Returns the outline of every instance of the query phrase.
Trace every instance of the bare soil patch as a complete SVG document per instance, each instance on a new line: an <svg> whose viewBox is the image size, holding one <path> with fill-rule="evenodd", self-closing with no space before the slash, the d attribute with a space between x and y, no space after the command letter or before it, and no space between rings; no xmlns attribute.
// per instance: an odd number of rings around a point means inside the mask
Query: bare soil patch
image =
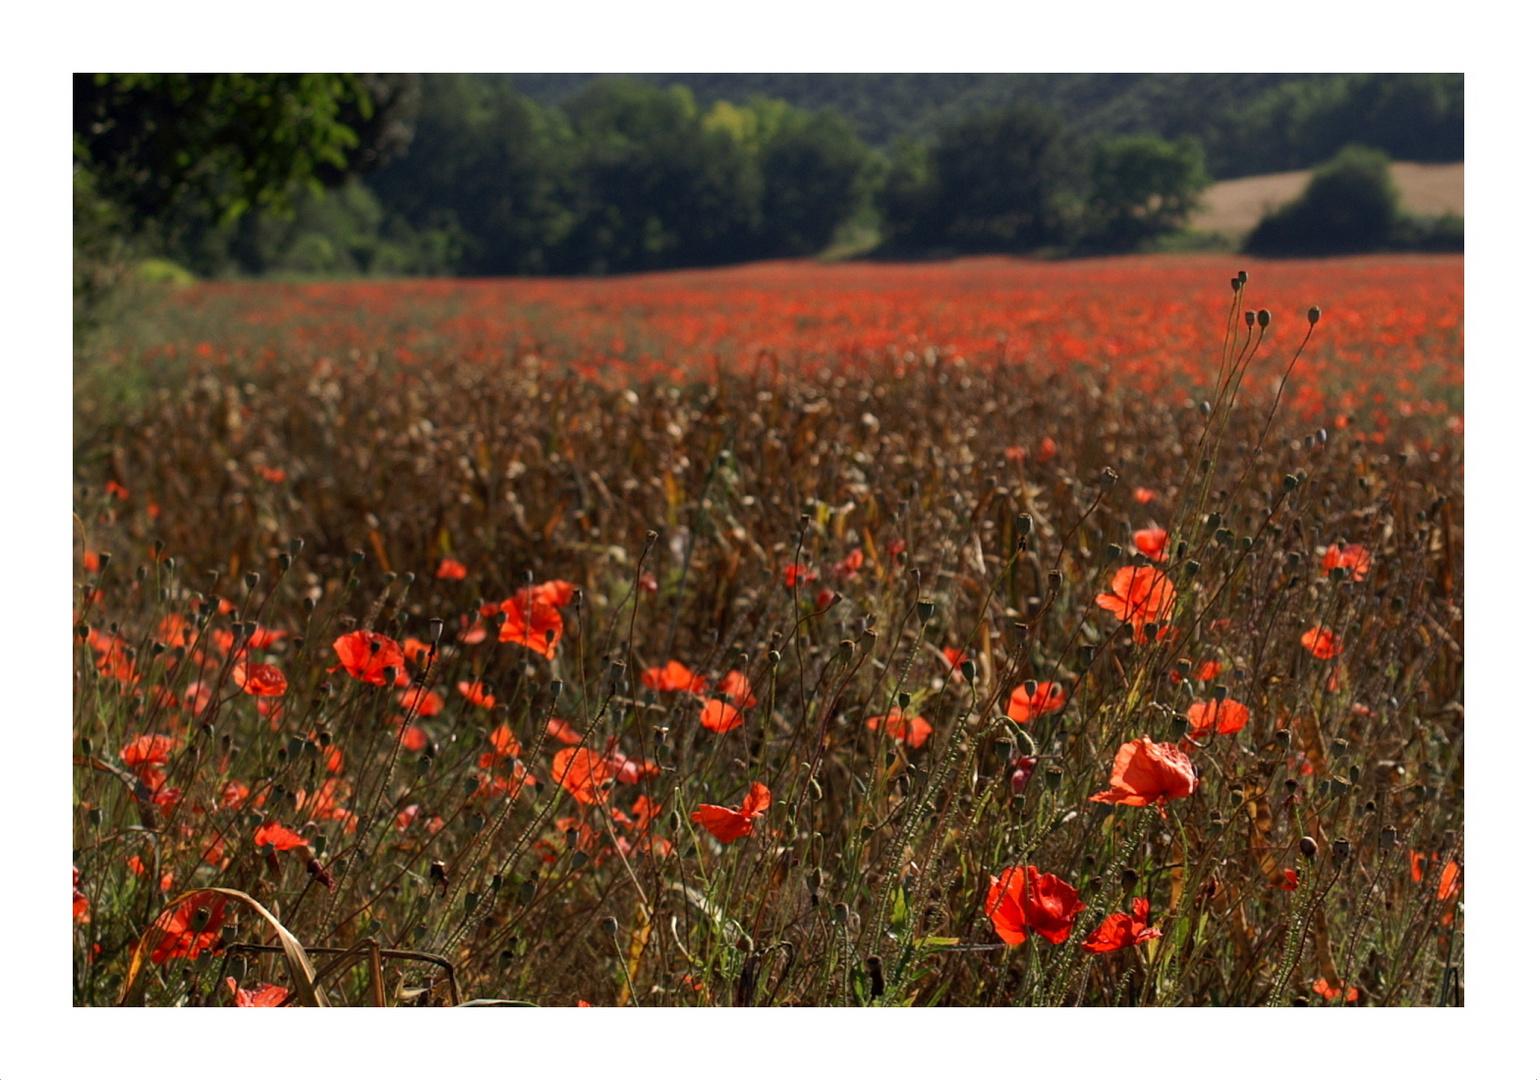
<svg viewBox="0 0 1537 1080"><path fill-rule="evenodd" d="M1197 231L1239 235L1246 234L1269 212L1301 195L1311 174L1306 169L1218 182L1203 196L1203 209L1191 217L1190 226ZM1464 163L1446 164L1393 163L1392 176L1401 190L1403 207L1412 214L1436 216L1448 213L1462 214L1464 205Z"/></svg>

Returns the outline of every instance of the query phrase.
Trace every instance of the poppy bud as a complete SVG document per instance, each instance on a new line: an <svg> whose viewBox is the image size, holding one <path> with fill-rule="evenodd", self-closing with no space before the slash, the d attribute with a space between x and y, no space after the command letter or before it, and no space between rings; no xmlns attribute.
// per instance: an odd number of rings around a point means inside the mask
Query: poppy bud
<svg viewBox="0 0 1537 1080"><path fill-rule="evenodd" d="M601 921L601 926L604 932L611 936L617 936L619 929L619 925L617 919L612 916L605 916Z"/></svg>
<svg viewBox="0 0 1537 1080"><path fill-rule="evenodd" d="M934 604L932 600L918 600L916 607L917 613L921 623L927 623L932 616L934 611Z"/></svg>
<svg viewBox="0 0 1537 1080"><path fill-rule="evenodd" d="M1352 848L1351 842L1345 838L1337 838L1332 843L1332 848L1334 856L1337 861L1342 861L1346 859L1350 856Z"/></svg>
<svg viewBox="0 0 1537 1080"><path fill-rule="evenodd" d="M1255 325L1256 319L1256 312L1253 310L1246 310L1244 313L1244 319L1246 326L1251 328Z"/></svg>
<svg viewBox="0 0 1537 1080"><path fill-rule="evenodd" d="M1022 536L1027 536L1033 531L1033 519L1031 515L1027 513L1018 514L1015 521L1016 532Z"/></svg>
<svg viewBox="0 0 1537 1080"><path fill-rule="evenodd" d="M1101 489L1107 491L1115 485L1118 480L1118 474L1113 468L1106 466L1101 470L1096 482Z"/></svg>
<svg viewBox="0 0 1537 1080"><path fill-rule="evenodd" d="M1307 317L1310 325L1316 325L1320 319L1321 313L1321 309L1317 306L1313 306L1308 310Z"/></svg>
<svg viewBox="0 0 1537 1080"><path fill-rule="evenodd" d="M960 666L960 671L964 679L969 682L975 681L977 672L975 663L969 658L962 662Z"/></svg>
<svg viewBox="0 0 1537 1080"><path fill-rule="evenodd" d="M1124 890L1131 890L1138 884L1139 876L1135 869L1127 868L1122 871L1121 878L1121 885Z"/></svg>
<svg viewBox="0 0 1537 1080"><path fill-rule="evenodd" d="M1316 857L1318 850L1317 842L1310 836L1304 835L1299 842L1299 851L1306 858L1311 860Z"/></svg>
<svg viewBox="0 0 1537 1080"><path fill-rule="evenodd" d="M244 576L244 582L248 590L254 589L259 582L260 578L259 572L251 571Z"/></svg>
<svg viewBox="0 0 1537 1080"><path fill-rule="evenodd" d="M1294 475L1290 474L1286 474L1283 479L1283 490L1287 492L1294 490L1298 486L1299 482L1298 478Z"/></svg>

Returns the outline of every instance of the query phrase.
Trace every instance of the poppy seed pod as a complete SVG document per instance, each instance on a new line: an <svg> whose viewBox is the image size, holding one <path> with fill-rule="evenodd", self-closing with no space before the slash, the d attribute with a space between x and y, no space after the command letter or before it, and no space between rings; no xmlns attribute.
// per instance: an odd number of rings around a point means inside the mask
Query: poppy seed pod
<svg viewBox="0 0 1537 1080"><path fill-rule="evenodd" d="M1241 285L1246 284L1248 280L1248 273L1244 270L1238 270L1236 279Z"/></svg>
<svg viewBox="0 0 1537 1080"><path fill-rule="evenodd" d="M1310 836L1304 835L1299 842L1299 851L1306 858L1311 860L1316 857L1318 850L1317 842Z"/></svg>
<svg viewBox="0 0 1537 1080"><path fill-rule="evenodd" d="M354 549L349 556L349 562L350 566L355 567L359 566L365 559L365 553L360 549Z"/></svg>
<svg viewBox="0 0 1537 1080"><path fill-rule="evenodd" d="M1316 325L1321 317L1321 309L1317 306L1313 306L1308 310L1307 317L1310 325Z"/></svg>
<svg viewBox="0 0 1537 1080"><path fill-rule="evenodd" d="M1337 838L1332 843L1332 848L1335 859L1342 862L1350 856L1352 848L1351 842L1345 838Z"/></svg>
<svg viewBox="0 0 1537 1080"><path fill-rule="evenodd" d="M916 606L917 614L919 618L920 622L927 623L932 616L934 611L934 602L931 600L919 600Z"/></svg>
<svg viewBox="0 0 1537 1080"><path fill-rule="evenodd" d="M1257 314L1257 320L1259 325L1262 329L1268 327L1271 321L1271 312L1267 309L1260 309Z"/></svg>
<svg viewBox="0 0 1537 1080"><path fill-rule="evenodd" d="M1244 313L1244 318L1246 326L1253 327L1256 321L1256 312L1253 310L1246 310Z"/></svg>

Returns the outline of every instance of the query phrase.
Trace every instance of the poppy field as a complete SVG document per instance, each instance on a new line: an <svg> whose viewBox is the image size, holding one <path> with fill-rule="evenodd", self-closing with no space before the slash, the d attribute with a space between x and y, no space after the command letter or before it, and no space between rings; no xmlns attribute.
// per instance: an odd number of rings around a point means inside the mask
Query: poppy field
<svg viewBox="0 0 1537 1080"><path fill-rule="evenodd" d="M612 279L201 284L152 294L78 351L75 374L73 665L74 1004L313 1006L1458 1005L1463 994L1463 263L1460 255L1277 262L1166 255L1054 264L989 258L916 265L783 263Z"/></svg>

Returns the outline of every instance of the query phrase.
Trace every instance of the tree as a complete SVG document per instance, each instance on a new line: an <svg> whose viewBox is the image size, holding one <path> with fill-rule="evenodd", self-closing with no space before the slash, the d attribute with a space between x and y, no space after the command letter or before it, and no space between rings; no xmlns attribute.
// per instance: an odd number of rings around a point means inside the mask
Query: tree
<svg viewBox="0 0 1537 1080"><path fill-rule="evenodd" d="M590 84L564 105L575 137L573 226L560 255L561 268L578 272L597 273L719 263L750 257L760 220L761 179L745 149L728 132L706 127L690 92L681 86L664 89L615 78Z"/></svg>
<svg viewBox="0 0 1537 1080"><path fill-rule="evenodd" d="M925 160L918 160L910 149L902 151L893 166L891 182L897 186L884 202L892 237L915 245L973 251L1023 251L1062 241L1066 236L1068 205L1082 169L1080 151L1059 114L1027 99L1004 108L965 118L943 128Z"/></svg>
<svg viewBox="0 0 1537 1080"><path fill-rule="evenodd" d="M74 82L74 125L78 158L92 171L100 194L122 206L138 226L188 212L206 212L226 224L255 208L287 207L295 185L341 184L349 175L379 164L409 140L409 86L386 78L344 74L76 74ZM371 137L367 143L358 133L361 126Z"/></svg>
<svg viewBox="0 0 1537 1080"><path fill-rule="evenodd" d="M1400 223L1399 193L1391 178L1388 155L1379 150L1353 145L1342 149L1332 160L1315 171L1301 197L1264 218L1245 241L1244 250L1250 254L1294 256L1368 252L1391 246Z"/></svg>
<svg viewBox="0 0 1537 1080"><path fill-rule="evenodd" d="M566 239L574 219L571 204L575 199L572 135L563 116L516 93L507 81L467 75L431 75L423 78L421 111L412 150L373 177L371 184L386 212L398 216L420 235L436 233L449 237L462 249L458 270L479 275L545 273L555 269L555 251Z"/></svg>
<svg viewBox="0 0 1537 1080"><path fill-rule="evenodd" d="M1153 135L1117 137L1097 144L1090 167L1090 188L1086 225L1090 242L1125 251L1150 238L1179 230L1196 204L1200 193L1212 183L1205 170L1201 146L1192 136L1172 143Z"/></svg>

